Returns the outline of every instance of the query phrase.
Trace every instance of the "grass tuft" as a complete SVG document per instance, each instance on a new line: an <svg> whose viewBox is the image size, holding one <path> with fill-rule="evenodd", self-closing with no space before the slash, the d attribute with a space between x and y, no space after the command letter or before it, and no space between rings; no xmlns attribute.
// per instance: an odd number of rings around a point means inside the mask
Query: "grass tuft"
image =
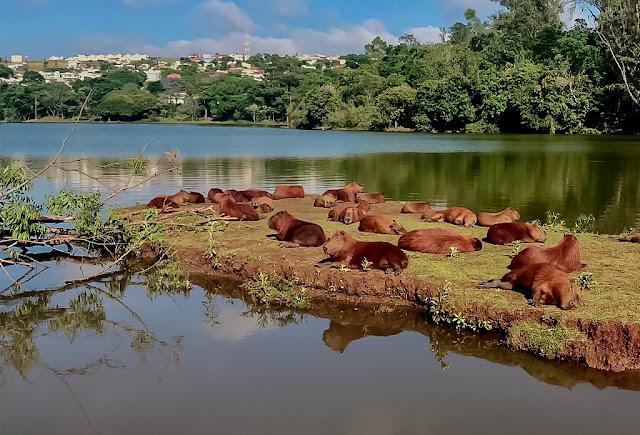
<svg viewBox="0 0 640 435"><path fill-rule="evenodd" d="M577 329L569 327L562 321L555 326L549 326L531 321L524 321L511 326L507 331L507 344L514 349L533 352L545 358L549 359L558 358L569 344L581 341L585 339L584 335L580 333Z"/></svg>

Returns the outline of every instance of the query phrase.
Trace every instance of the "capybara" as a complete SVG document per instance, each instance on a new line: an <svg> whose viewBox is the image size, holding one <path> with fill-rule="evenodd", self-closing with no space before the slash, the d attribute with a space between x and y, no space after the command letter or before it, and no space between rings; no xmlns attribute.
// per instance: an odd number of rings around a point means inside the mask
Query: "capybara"
<svg viewBox="0 0 640 435"><path fill-rule="evenodd" d="M503 211L494 213L484 212L479 213L477 216L478 225L487 227L498 224L503 223L510 223L518 221L520 218L519 212L509 207Z"/></svg>
<svg viewBox="0 0 640 435"><path fill-rule="evenodd" d="M453 207L441 211L443 214L446 222L457 225L468 227L475 225L477 222L477 216L470 210L466 208L460 207Z"/></svg>
<svg viewBox="0 0 640 435"><path fill-rule="evenodd" d="M248 190L240 191L240 193L241 193L250 201L256 198L263 197L272 198L272 194L268 192L262 190L254 189L246 189Z"/></svg>
<svg viewBox="0 0 640 435"><path fill-rule="evenodd" d="M223 191L221 189L217 188L212 188L208 191L207 198L208 199L213 203L217 203L218 201L219 196L223 195Z"/></svg>
<svg viewBox="0 0 640 435"><path fill-rule="evenodd" d="M359 231L383 234L399 235L406 233L406 229L394 219L392 217L385 215L372 215L368 216L365 216L361 218L359 226Z"/></svg>
<svg viewBox="0 0 640 435"><path fill-rule="evenodd" d="M431 209L430 203L426 202L409 202L404 204L402 208L401 213L417 214L422 214L426 211Z"/></svg>
<svg viewBox="0 0 640 435"><path fill-rule="evenodd" d="M224 195L220 197L218 202L220 206L219 215L225 217L229 217L247 221L255 221L259 220L259 213L253 208L251 204L245 203L236 203L231 195Z"/></svg>
<svg viewBox="0 0 640 435"><path fill-rule="evenodd" d="M273 200L277 200L289 198L304 198L305 194L303 186L299 185L277 185L272 196Z"/></svg>
<svg viewBox="0 0 640 435"><path fill-rule="evenodd" d="M387 242L365 242L356 240L343 231L338 231L326 241L324 245L324 252L328 255L330 260L334 261L345 262L348 267L356 269L364 269L367 264L371 269L391 270L398 272L407 267L408 263L408 257L399 247Z"/></svg>
<svg viewBox="0 0 640 435"><path fill-rule="evenodd" d="M488 230L486 240L487 242L498 245L504 245L516 241L520 241L524 243L536 243L534 242L544 243L547 238L544 228L538 225L525 223L517 221L518 222L494 224Z"/></svg>
<svg viewBox="0 0 640 435"><path fill-rule="evenodd" d="M438 210L426 209L422 214L422 215L421 219L426 221L429 222L445 222L445 217L444 213L440 210Z"/></svg>
<svg viewBox="0 0 640 435"><path fill-rule="evenodd" d="M334 221L338 221L344 210L351 207L357 207L361 210L368 213L370 210L370 204L366 202L355 203L351 202L344 202L336 204L333 208L331 208L328 214L328 219Z"/></svg>
<svg viewBox="0 0 640 435"><path fill-rule="evenodd" d="M343 188L339 189L330 189L322 194L331 194L335 196L338 201L351 202L356 202L357 193L363 192L364 186L355 182L351 182Z"/></svg>
<svg viewBox="0 0 640 435"><path fill-rule="evenodd" d="M322 227L314 223L306 222L298 219L286 211L281 211L271 216L268 222L268 226L278 232L276 238L282 242L281 246L286 247L297 247L301 246L314 247L323 245L326 241L326 237Z"/></svg>
<svg viewBox="0 0 640 435"><path fill-rule="evenodd" d="M398 246L403 249L413 251L436 254L450 254L452 246L457 248L459 252L470 252L477 251L482 249L482 243L479 239L467 236L443 229L420 229L407 232L398 239Z"/></svg>
<svg viewBox="0 0 640 435"><path fill-rule="evenodd" d="M508 267L509 269L513 270L533 264L542 263L549 263L554 265L564 272L570 273L582 270L583 266L581 259L580 251L577 239L574 235L566 234L557 245L549 248L535 247L530 247L525 249L515 256Z"/></svg>
<svg viewBox="0 0 640 435"><path fill-rule="evenodd" d="M640 243L640 234L636 234L632 236L631 236L628 238L621 238L620 241L627 242L636 243Z"/></svg>
<svg viewBox="0 0 640 435"><path fill-rule="evenodd" d="M336 205L337 199L334 195L330 194L323 194L315 199L314 204L315 207L330 208Z"/></svg>
<svg viewBox="0 0 640 435"><path fill-rule="evenodd" d="M234 202L239 203L246 203L250 202L250 200L243 192L235 190L236 189L229 189L222 192L226 195L230 196L233 200Z"/></svg>
<svg viewBox="0 0 640 435"><path fill-rule="evenodd" d="M356 202L363 201L365 201L371 204L385 203L385 196L383 193L379 192L373 192L371 193L358 193L356 196Z"/></svg>
<svg viewBox="0 0 640 435"><path fill-rule="evenodd" d="M146 208L155 208L163 212L173 212L179 209L180 205L168 199L168 196L157 196L147 203Z"/></svg>
<svg viewBox="0 0 640 435"><path fill-rule="evenodd" d="M274 205L273 201L270 197L263 196L259 197L256 197L252 199L251 203L254 208L260 210L261 213L271 213L274 209Z"/></svg>
<svg viewBox="0 0 640 435"><path fill-rule="evenodd" d="M364 211L364 204L369 204L365 202L361 202L358 206L345 208L340 214L337 219L338 221L348 225L358 222L367 215L368 211Z"/></svg>
<svg viewBox="0 0 640 435"><path fill-rule="evenodd" d="M189 192L181 190L176 193L168 197L168 200L172 201L178 204L183 205L189 203L204 203L205 199L203 195L197 192Z"/></svg>
<svg viewBox="0 0 640 435"><path fill-rule="evenodd" d="M478 288L499 288L509 290L513 289L530 293L533 301L533 305L555 305L564 310L576 308L581 295L581 289L571 278L569 274L548 263L531 264L512 270L500 279L478 284Z"/></svg>

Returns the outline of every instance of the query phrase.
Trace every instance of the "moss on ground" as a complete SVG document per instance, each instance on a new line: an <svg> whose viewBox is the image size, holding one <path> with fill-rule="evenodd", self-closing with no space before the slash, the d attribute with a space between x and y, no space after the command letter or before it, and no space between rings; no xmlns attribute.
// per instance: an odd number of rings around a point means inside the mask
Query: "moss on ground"
<svg viewBox="0 0 640 435"><path fill-rule="evenodd" d="M511 347L518 350L530 351L548 359L558 358L569 345L584 340L585 336L575 328L569 327L563 322L559 322L556 326L550 326L531 321L523 321L512 325L507 331L507 344Z"/></svg>

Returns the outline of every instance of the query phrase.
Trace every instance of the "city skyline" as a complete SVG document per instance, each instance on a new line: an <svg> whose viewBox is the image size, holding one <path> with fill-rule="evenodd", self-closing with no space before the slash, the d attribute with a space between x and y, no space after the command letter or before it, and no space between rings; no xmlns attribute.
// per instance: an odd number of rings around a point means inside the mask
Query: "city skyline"
<svg viewBox="0 0 640 435"><path fill-rule="evenodd" d="M309 0L267 0L258 2L253 0L110 0L88 4L78 0L13 0L3 7L6 16L11 18L0 30L0 41L11 41L11 45L0 45L0 56L5 57L18 53L33 59L54 56L71 56L80 53L144 53L154 56L176 57L193 52L241 52L248 34L250 39L252 53L302 54L307 53L340 54L361 52L364 45L379 35L392 44L404 33L413 33L420 42L437 42L440 37L440 27L448 27L456 21L462 21L464 9L474 7L483 18L498 10L500 5L489 0L427 0L419 3L405 0L394 2L375 0L367 2L348 2Z"/></svg>

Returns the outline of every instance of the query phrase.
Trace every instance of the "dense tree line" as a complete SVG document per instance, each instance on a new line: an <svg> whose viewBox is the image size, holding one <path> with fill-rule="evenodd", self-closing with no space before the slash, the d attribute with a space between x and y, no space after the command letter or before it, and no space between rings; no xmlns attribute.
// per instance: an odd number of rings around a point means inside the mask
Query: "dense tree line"
<svg viewBox="0 0 640 435"><path fill-rule="evenodd" d="M632 0L587 0L598 12L595 27L589 27L584 20L577 20L570 29L561 20L562 0L501 0L503 10L486 21L481 20L472 8L465 12L464 21L455 23L436 44L419 44L413 35L403 35L395 46L377 38L365 47L364 54L346 56L346 68L307 69L294 57L262 54L251 57L249 62L265 71L264 81L259 81L233 74L215 75L192 64L180 67L181 80L164 78L161 82L144 83L144 75L138 71L106 70L102 78L78 82L71 88L61 84L45 84L37 73L25 74L24 85L0 85L0 119L23 120L45 115L60 117L69 117L89 95L86 112L91 119L128 121L161 118L198 119L204 117L219 121L281 122L291 127L368 130L407 129L429 132L470 132L637 133L640 72L636 50L640 42L640 27ZM170 96L187 94L178 106ZM0 78L11 73L0 67Z"/></svg>

